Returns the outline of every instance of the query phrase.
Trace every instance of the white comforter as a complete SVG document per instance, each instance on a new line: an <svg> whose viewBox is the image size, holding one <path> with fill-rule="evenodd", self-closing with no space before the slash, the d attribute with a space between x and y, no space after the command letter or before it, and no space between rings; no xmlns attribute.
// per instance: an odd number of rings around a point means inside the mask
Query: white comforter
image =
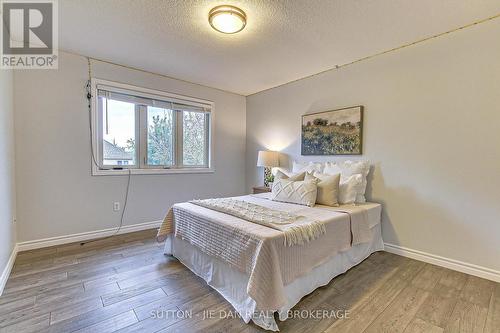
<svg viewBox="0 0 500 333"><path fill-rule="evenodd" d="M171 211L173 217L164 220L173 222L173 227L166 228L174 231L174 236L192 244L208 255L220 259L249 276L247 291L261 310L278 310L287 302L284 287L299 277L304 275L328 260L337 253L348 249L354 244L367 242L370 234L365 210L354 207L346 207L338 208L322 206L310 207L270 201L266 194L239 197L235 198L273 209L307 217L308 219L324 223L327 232L315 240L305 244L288 247L284 245L284 236L282 232L229 215L188 203L176 204Z"/></svg>

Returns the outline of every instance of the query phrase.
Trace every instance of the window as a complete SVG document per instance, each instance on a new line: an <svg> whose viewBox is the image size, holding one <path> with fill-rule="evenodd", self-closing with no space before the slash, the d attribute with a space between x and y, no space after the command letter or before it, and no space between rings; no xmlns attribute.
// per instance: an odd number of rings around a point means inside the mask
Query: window
<svg viewBox="0 0 500 333"><path fill-rule="evenodd" d="M92 111L94 157L96 161L93 165L93 175L120 174L130 170L135 173L211 172L211 117L213 113L213 103L197 99L96 79L92 79L92 89L94 100Z"/></svg>

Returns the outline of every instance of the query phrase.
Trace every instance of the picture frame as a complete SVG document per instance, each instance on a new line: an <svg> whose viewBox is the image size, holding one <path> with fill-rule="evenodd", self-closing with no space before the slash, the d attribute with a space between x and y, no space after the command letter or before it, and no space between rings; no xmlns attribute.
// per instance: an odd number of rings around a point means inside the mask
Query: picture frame
<svg viewBox="0 0 500 333"><path fill-rule="evenodd" d="M307 114L302 116L301 125L301 155L362 155L363 151L363 106L360 105L344 108Z"/></svg>

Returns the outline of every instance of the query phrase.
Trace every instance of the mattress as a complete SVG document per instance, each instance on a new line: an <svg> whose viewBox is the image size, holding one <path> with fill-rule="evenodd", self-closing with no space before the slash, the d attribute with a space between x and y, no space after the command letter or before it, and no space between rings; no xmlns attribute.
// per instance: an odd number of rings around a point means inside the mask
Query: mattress
<svg viewBox="0 0 500 333"><path fill-rule="evenodd" d="M195 246L181 239L169 236L165 245L165 253L175 256L188 268L203 279L223 296L234 308L245 322L252 320L259 326L268 330L277 331L278 327L272 312L261 310L256 302L247 294L247 288L249 276L221 260L205 253ZM288 312L303 297L321 286L326 284L336 276L343 273L352 267L358 264L372 253L383 249L380 226L381 212L381 205L374 203L365 203L358 206L366 211L370 228L370 242L353 246L346 250L333 254L326 260L306 274L297 278L283 287L286 298L286 304L274 311L279 313L279 320L287 319ZM317 208L326 208L321 206Z"/></svg>

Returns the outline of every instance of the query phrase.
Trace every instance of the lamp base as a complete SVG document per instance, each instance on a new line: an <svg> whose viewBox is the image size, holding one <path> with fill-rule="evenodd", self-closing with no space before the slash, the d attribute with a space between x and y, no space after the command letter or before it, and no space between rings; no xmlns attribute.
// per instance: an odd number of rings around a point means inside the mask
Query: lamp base
<svg viewBox="0 0 500 333"><path fill-rule="evenodd" d="M272 169L269 167L265 167L264 170L264 185L265 187L269 187L269 179L271 179L272 175Z"/></svg>

